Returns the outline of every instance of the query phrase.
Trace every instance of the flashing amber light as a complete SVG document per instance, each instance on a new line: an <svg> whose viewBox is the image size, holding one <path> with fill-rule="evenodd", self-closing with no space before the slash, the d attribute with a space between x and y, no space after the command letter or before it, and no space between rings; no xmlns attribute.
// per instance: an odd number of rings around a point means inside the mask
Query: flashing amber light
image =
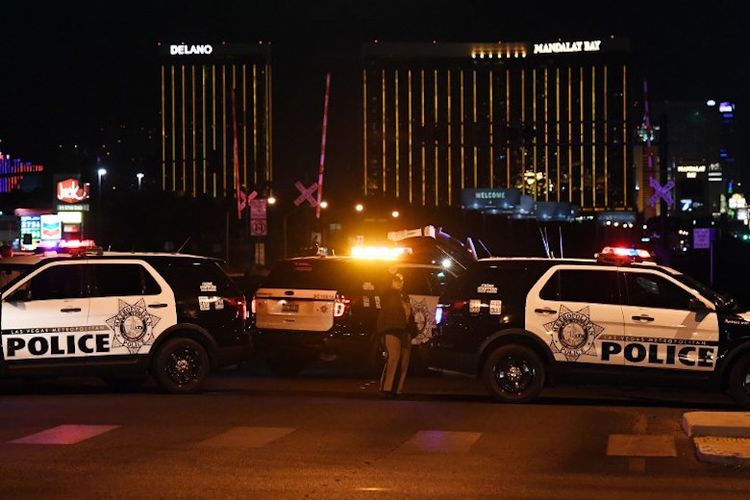
<svg viewBox="0 0 750 500"><path fill-rule="evenodd" d="M396 260L405 254L408 249L404 247L371 246L370 246L356 246L352 248L351 255L355 258L360 259L383 260Z"/></svg>

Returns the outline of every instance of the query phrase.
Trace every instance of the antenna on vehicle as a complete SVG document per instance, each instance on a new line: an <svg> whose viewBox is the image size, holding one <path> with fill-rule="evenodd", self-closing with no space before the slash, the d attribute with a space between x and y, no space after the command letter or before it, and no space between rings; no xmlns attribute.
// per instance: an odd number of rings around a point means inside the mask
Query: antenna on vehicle
<svg viewBox="0 0 750 500"><path fill-rule="evenodd" d="M547 232L542 229L541 224L538 228L540 233L540 235L542 242L543 248L547 257L547 258L551 258L548 239L546 233Z"/></svg>
<svg viewBox="0 0 750 500"><path fill-rule="evenodd" d="M563 242L562 227L558 225L559 237L559 238L560 258L564 258L563 246Z"/></svg>
<svg viewBox="0 0 750 500"><path fill-rule="evenodd" d="M466 245L471 255L473 256L474 260L478 260L478 257L474 243L471 237L467 237L466 241Z"/></svg>
<svg viewBox="0 0 750 500"><path fill-rule="evenodd" d="M481 246L484 251L488 257L492 257L493 254L490 251L483 241L484 240L478 239L477 241Z"/></svg>
<svg viewBox="0 0 750 500"><path fill-rule="evenodd" d="M176 253L181 253L185 246L187 245L191 238L191 236L188 236L181 246L178 249Z"/></svg>

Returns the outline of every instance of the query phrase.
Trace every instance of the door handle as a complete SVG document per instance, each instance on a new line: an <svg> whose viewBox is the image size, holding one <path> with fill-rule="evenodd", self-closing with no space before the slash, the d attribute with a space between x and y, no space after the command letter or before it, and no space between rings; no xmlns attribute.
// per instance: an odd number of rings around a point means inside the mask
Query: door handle
<svg viewBox="0 0 750 500"><path fill-rule="evenodd" d="M164 308L168 307L168 304L164 303L159 303L157 304L149 304L148 307L157 309L160 308Z"/></svg>
<svg viewBox="0 0 750 500"><path fill-rule="evenodd" d="M558 312L554 310L549 308L537 308L533 311L540 314L555 314Z"/></svg>
<svg viewBox="0 0 750 500"><path fill-rule="evenodd" d="M654 321L654 318L646 315L641 315L639 316L632 316L632 319L636 321L643 321L650 322Z"/></svg>
<svg viewBox="0 0 750 500"><path fill-rule="evenodd" d="M73 307L69 308L64 308L60 309L60 312L66 313L70 313L81 312L81 308Z"/></svg>

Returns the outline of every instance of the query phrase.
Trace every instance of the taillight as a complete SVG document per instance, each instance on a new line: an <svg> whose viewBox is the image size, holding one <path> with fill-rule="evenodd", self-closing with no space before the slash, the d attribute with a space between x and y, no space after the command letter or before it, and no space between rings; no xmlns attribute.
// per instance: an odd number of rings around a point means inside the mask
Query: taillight
<svg viewBox="0 0 750 500"><path fill-rule="evenodd" d="M334 317L341 317L345 314L348 309L350 304L350 300L343 295L337 294L335 299L334 306Z"/></svg>
<svg viewBox="0 0 750 500"><path fill-rule="evenodd" d="M233 298L225 298L224 301L226 303L236 310L238 318L242 318L243 320L248 318L247 307L247 303L245 297L237 297Z"/></svg>
<svg viewBox="0 0 750 500"><path fill-rule="evenodd" d="M435 324L438 325L441 323L443 316L443 306L442 304L438 304L435 311Z"/></svg>
<svg viewBox="0 0 750 500"><path fill-rule="evenodd" d="M254 295L253 298L251 300L251 312L254 316L256 313L256 298Z"/></svg>
<svg viewBox="0 0 750 500"><path fill-rule="evenodd" d="M435 323L439 324L447 319L451 313L457 312L464 308L468 302L463 300L458 300L452 302L448 304L438 304L435 313Z"/></svg>

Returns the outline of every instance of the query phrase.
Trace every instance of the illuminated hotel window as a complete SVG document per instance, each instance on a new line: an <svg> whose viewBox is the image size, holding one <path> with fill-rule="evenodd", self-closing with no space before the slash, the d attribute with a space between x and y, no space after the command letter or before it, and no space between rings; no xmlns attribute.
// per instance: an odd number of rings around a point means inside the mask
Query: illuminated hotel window
<svg viewBox="0 0 750 500"><path fill-rule="evenodd" d="M240 184L246 188L263 191L273 180L272 147L272 73L270 61L270 47L266 44L180 44L160 43L159 48L160 63L160 94L162 189L166 191L177 191L193 196L226 197L234 194L234 136L236 127L237 143L237 155Z"/></svg>
<svg viewBox="0 0 750 500"><path fill-rule="evenodd" d="M634 95L629 88L629 43L621 38L575 42L478 44L474 43L416 44L370 44L363 47L362 73L364 158L362 187L366 196L383 196L429 206L458 205L462 188L487 187L516 188L540 201L563 201L578 205L584 210L629 209L634 206L631 144L628 96Z"/></svg>

